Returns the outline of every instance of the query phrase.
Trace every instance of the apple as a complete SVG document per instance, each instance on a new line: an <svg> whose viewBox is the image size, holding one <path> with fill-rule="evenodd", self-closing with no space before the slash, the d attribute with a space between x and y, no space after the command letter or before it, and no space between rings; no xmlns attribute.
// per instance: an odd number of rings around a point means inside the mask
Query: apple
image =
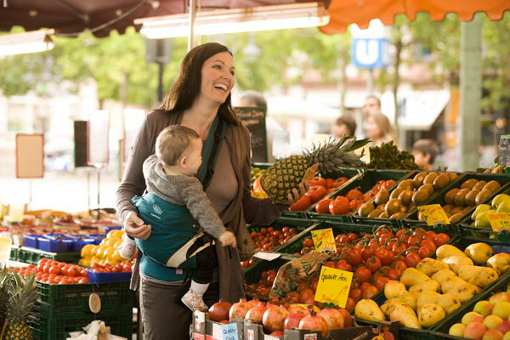
<svg viewBox="0 0 510 340"><path fill-rule="evenodd" d="M495 294L489 298L489 302L490 302L494 304L497 302L501 301L505 301L509 302L510 300L509 294L506 292L501 292L496 294Z"/></svg>
<svg viewBox="0 0 510 340"><path fill-rule="evenodd" d="M506 320L502 322L498 328L498 330L505 334L510 331L510 321Z"/></svg>
<svg viewBox="0 0 510 340"><path fill-rule="evenodd" d="M483 323L483 319L484 319L482 315L478 313L474 312L467 312L462 318L461 322L465 325L467 325L471 323L472 322L477 321L481 323Z"/></svg>
<svg viewBox="0 0 510 340"><path fill-rule="evenodd" d="M489 329L495 329L499 327L502 324L503 320L502 318L496 315L488 315L483 322L485 326Z"/></svg>
<svg viewBox="0 0 510 340"><path fill-rule="evenodd" d="M464 333L464 337L470 339L482 339L483 336L487 330L483 323L479 321L473 321L466 326Z"/></svg>
<svg viewBox="0 0 510 340"><path fill-rule="evenodd" d="M454 336L463 337L466 326L462 323L456 323L450 327L449 332L448 334Z"/></svg>
<svg viewBox="0 0 510 340"><path fill-rule="evenodd" d="M503 333L495 329L489 329L483 336L482 340L502 340L503 338Z"/></svg>
<svg viewBox="0 0 510 340"><path fill-rule="evenodd" d="M482 315L482 316L486 316L490 314L493 308L493 304L488 301L484 300L477 302L473 310L473 311L478 313Z"/></svg>
<svg viewBox="0 0 510 340"><path fill-rule="evenodd" d="M510 302L504 301L498 301L500 302L496 302L493 309L492 314L496 315L502 318L503 319L507 319L510 315Z"/></svg>

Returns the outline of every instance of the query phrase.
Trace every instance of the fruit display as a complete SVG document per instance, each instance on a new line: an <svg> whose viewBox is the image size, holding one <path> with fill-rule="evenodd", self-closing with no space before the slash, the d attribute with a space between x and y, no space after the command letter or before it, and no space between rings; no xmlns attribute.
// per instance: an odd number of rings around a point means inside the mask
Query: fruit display
<svg viewBox="0 0 510 340"><path fill-rule="evenodd" d="M476 228L487 229L492 229L498 232L502 229L494 229L491 225L489 219L492 213L510 213L510 195L503 193L497 195L491 200L490 204L479 204L473 212L471 216L471 225Z"/></svg>
<svg viewBox="0 0 510 340"><path fill-rule="evenodd" d="M506 168L504 166L495 164L494 166L487 168L483 169L477 169L477 172L480 172L486 174L501 174L505 173Z"/></svg>
<svg viewBox="0 0 510 340"><path fill-rule="evenodd" d="M458 187L452 188L445 193L440 203L448 216L451 223L457 223L470 211L477 206L489 200L501 187L501 183L496 180L480 180L476 178L469 178L462 181ZM420 216L418 216L419 221L424 219Z"/></svg>
<svg viewBox="0 0 510 340"><path fill-rule="evenodd" d="M252 183L254 183L256 179L260 177L264 174L266 170L255 166L252 166L250 170L251 182Z"/></svg>
<svg viewBox="0 0 510 340"><path fill-rule="evenodd" d="M335 179L329 178L315 177L307 181L309 188L307 192L293 204L289 208L290 211L303 211L309 208L313 204L319 202L329 201L324 197L328 197L330 193L334 192L349 180L346 176L342 176Z"/></svg>
<svg viewBox="0 0 510 340"><path fill-rule="evenodd" d="M373 199L361 206L357 214L362 217L377 218L402 219L419 206L425 204L432 196L436 192L443 189L458 178L458 174L449 172L419 172L413 178L405 179L399 182L396 188L392 190L387 188L383 188L375 195Z"/></svg>
<svg viewBox="0 0 510 340"><path fill-rule="evenodd" d="M384 287L385 302L379 307L375 301L368 299L360 300L355 308L355 316L361 319L372 321L385 321L398 322L405 327L419 329L432 327L449 315L453 313L483 290L495 283L508 267L500 262L496 266L494 256L510 256L507 252L494 255L492 247L485 243L476 243L470 245L463 251L453 245L445 244L435 250L436 260L429 257L424 258L413 268L406 268L399 280L389 280Z"/></svg>
<svg viewBox="0 0 510 340"><path fill-rule="evenodd" d="M28 276L25 278L15 272L4 269L0 269L0 319L1 323L0 330L3 339L32 339L32 332L27 322L33 314L35 305L38 297L34 276Z"/></svg>
<svg viewBox="0 0 510 340"><path fill-rule="evenodd" d="M289 303L281 304L266 303L259 300L241 300L233 304L224 301L220 301L212 305L209 309L207 315L208 320L221 323L225 323L239 321L245 321L250 325L261 325L264 333L273 336L282 337L285 330L289 330L296 329L319 332L322 336L326 337L331 331L351 327L353 326L353 321L351 316L348 311L342 308L337 308L327 307L322 309L315 306Z"/></svg>
<svg viewBox="0 0 510 340"><path fill-rule="evenodd" d="M385 143L380 146L374 146L369 148L370 159L369 168L382 169L397 169L414 170L418 168L414 161L414 156L408 152L399 150L391 141L390 143Z"/></svg>
<svg viewBox="0 0 510 340"><path fill-rule="evenodd" d="M37 268L35 265L31 264L28 265L23 267L9 268L9 272L10 271L14 272L25 278L29 276L34 276L37 272Z"/></svg>
<svg viewBox="0 0 510 340"><path fill-rule="evenodd" d="M97 263L97 264L104 265L109 264L113 266L124 262L129 263L131 262L123 259L119 254L117 249L121 244L124 231L120 230L111 230L101 242L99 245L87 244L81 250L81 257L79 264L84 267L90 267Z"/></svg>
<svg viewBox="0 0 510 340"><path fill-rule="evenodd" d="M487 299L478 301L470 311L459 316L458 322L452 325L448 331L449 335L467 338L468 339L505 340L510 339L510 285L506 287L506 291L500 291L494 294Z"/></svg>
<svg viewBox="0 0 510 340"><path fill-rule="evenodd" d="M41 259L37 266L37 271L35 277L37 281L53 285L86 284L90 282L85 268L76 265L47 259Z"/></svg>
<svg viewBox="0 0 510 340"><path fill-rule="evenodd" d="M299 232L296 228L292 227L285 226L281 228L271 227L262 227L257 231L251 231L250 236L254 242L257 250L268 251L272 250L286 243Z"/></svg>
<svg viewBox="0 0 510 340"><path fill-rule="evenodd" d="M288 195L291 190L298 187L300 183L313 177L317 169L322 177L327 177L336 172L339 167L356 167L363 166L360 157L354 151L364 146L369 141L365 140L357 140L354 138L347 139L343 138L339 140L331 140L315 147L301 155L293 155L276 161L265 173L261 178L260 182L263 189L275 203L282 204L286 204L288 199Z"/></svg>

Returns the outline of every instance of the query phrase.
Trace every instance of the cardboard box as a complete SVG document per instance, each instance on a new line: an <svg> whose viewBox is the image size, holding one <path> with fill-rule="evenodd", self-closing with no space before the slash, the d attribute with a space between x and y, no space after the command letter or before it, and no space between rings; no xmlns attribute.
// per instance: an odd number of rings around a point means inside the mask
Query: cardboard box
<svg viewBox="0 0 510 340"><path fill-rule="evenodd" d="M193 314L192 331L193 340L240 340L244 339L243 334L244 329L242 321L231 322L226 324L215 322L207 319L207 314L202 312L196 312Z"/></svg>

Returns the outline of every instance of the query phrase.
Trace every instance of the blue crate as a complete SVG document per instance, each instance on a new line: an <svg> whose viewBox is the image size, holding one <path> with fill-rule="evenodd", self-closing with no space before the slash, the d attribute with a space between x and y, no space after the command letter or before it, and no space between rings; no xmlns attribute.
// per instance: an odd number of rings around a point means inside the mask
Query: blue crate
<svg viewBox="0 0 510 340"><path fill-rule="evenodd" d="M99 272L95 272L87 268L87 273L90 283L97 284L110 283L129 282L131 278L132 272L115 272L107 273Z"/></svg>
<svg viewBox="0 0 510 340"><path fill-rule="evenodd" d="M38 249L39 243L38 244L38 239L39 235L32 234L28 234L24 236L23 241L23 246L27 247L32 248Z"/></svg>
<svg viewBox="0 0 510 340"><path fill-rule="evenodd" d="M113 230L119 230L123 228L123 227L119 225L117 226L110 226L104 227L104 233L107 234L109 234L107 233Z"/></svg>

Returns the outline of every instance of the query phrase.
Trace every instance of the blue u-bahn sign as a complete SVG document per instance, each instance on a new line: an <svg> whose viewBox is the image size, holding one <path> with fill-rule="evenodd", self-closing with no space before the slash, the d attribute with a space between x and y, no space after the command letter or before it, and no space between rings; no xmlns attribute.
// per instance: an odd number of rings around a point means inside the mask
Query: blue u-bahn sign
<svg viewBox="0 0 510 340"><path fill-rule="evenodd" d="M388 40L384 38L354 38L352 41L352 64L359 68L382 68L388 66Z"/></svg>

